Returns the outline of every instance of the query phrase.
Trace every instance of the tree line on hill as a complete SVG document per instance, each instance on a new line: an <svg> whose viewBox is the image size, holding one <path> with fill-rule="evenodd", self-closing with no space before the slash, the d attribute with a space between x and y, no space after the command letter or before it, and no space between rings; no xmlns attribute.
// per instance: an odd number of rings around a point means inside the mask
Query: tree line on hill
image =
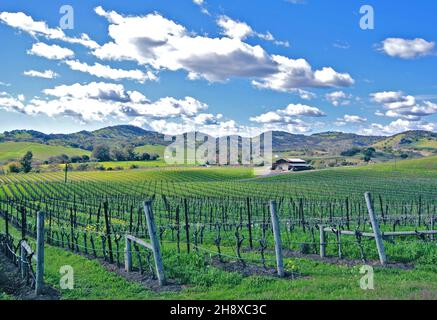
<svg viewBox="0 0 437 320"><path fill-rule="evenodd" d="M70 164L81 164L81 166L86 166L88 162L99 162L122 161L153 161L159 158L159 154L143 152L141 153L136 152L134 146L130 145L122 147L118 146L111 148L108 145L100 144L94 147L91 157L87 155L83 155L69 156L65 154L50 157L42 163L47 165ZM6 165L7 171L11 173L30 173L33 169L33 153L29 151L18 161L11 162ZM86 167L79 167L84 168Z"/></svg>
<svg viewBox="0 0 437 320"><path fill-rule="evenodd" d="M130 145L123 147L116 147L111 149L108 145L101 144L95 146L92 153L93 158L100 162L113 161L153 161L158 159L159 155L155 153L150 154L146 152L140 153L136 153L134 146Z"/></svg>
<svg viewBox="0 0 437 320"><path fill-rule="evenodd" d="M354 147L345 151L341 152L341 156L348 157L353 157L359 154L363 155L362 159L366 162L371 162L372 158L376 157L378 153L376 149L372 147L362 148ZM410 155L403 153L399 156L403 159L407 159Z"/></svg>

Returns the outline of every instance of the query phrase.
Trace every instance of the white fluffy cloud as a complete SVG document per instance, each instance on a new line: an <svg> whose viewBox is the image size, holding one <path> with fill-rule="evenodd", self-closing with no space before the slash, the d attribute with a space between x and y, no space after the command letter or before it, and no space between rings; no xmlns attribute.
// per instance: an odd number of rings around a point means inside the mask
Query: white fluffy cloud
<svg viewBox="0 0 437 320"><path fill-rule="evenodd" d="M386 54L392 57L396 57L404 59L411 59L431 54L435 47L435 42L431 42L420 38L413 39L391 38L387 38L381 43L380 50Z"/></svg>
<svg viewBox="0 0 437 320"><path fill-rule="evenodd" d="M289 104L286 108L277 110L265 113L255 117L251 117L250 120L253 122L263 124L281 123L284 124L299 124L301 120L296 118L305 116L308 117L323 117L327 115L321 111L321 110L315 107L299 104Z"/></svg>
<svg viewBox="0 0 437 320"><path fill-rule="evenodd" d="M217 23L223 30L223 34L228 37L234 39L238 39L243 40L255 34L255 33L251 27L246 23L234 20L226 16L220 16L218 20L217 19Z"/></svg>
<svg viewBox="0 0 437 320"><path fill-rule="evenodd" d="M110 22L109 35L113 40L93 51L94 55L100 59L113 60L128 60L135 61L142 65L148 65L157 70L165 69L173 71L184 70L188 73L188 77L192 80L202 78L212 82L225 81L234 77L242 77L254 79L254 85L261 88L292 92L298 88L309 87L328 87L347 86L353 84L353 80L349 74L338 73L329 67L314 71L304 59L293 60L280 56L271 56L259 45L250 45L241 40L251 32L245 26L244 31L241 24L237 24L235 28L228 27L226 32L227 36L216 38L196 35L188 31L185 27L158 14L154 13L143 16L123 16L113 11L106 11L98 6L95 10L97 14L104 17ZM235 25L228 20L228 25Z"/></svg>
<svg viewBox="0 0 437 320"><path fill-rule="evenodd" d="M154 101L150 101L141 92L125 90L124 85L100 82L94 82L87 84L60 85L53 88L43 90L44 98L36 97L26 102L20 100L9 95L1 97L0 106L9 111L16 111L32 115L43 114L51 117L70 116L83 122L96 121L103 121L113 118L125 122L135 118L162 119L189 119L194 122L203 120L203 123L208 123L208 116L203 116L196 118L203 111L207 109L208 105L190 97L179 99L167 97ZM216 119L221 118L216 115Z"/></svg>
<svg viewBox="0 0 437 320"><path fill-rule="evenodd" d="M342 117L343 118L338 118L335 124L338 126L342 126L347 124L348 123L352 123L356 124L359 123L363 123L367 122L367 118L361 117L357 115L349 115L347 114Z"/></svg>
<svg viewBox="0 0 437 320"><path fill-rule="evenodd" d="M345 73L338 73L330 67L326 67L319 70L314 71L308 62L303 59L292 59L282 56L274 55L272 58L278 65L279 72L271 74L260 81L254 80L253 83L257 88L266 88L279 91L288 92L292 92L295 88L306 87L336 87L349 86L355 83L350 75Z"/></svg>
<svg viewBox="0 0 437 320"><path fill-rule="evenodd" d="M77 60L68 60L64 62L73 70L84 72L100 78L104 78L114 80L121 80L126 79L131 80L135 80L143 84L147 80L157 80L156 76L150 71L146 73L140 70L132 70L116 69L109 66L98 63L94 63L94 65L89 65L86 63L81 62Z"/></svg>
<svg viewBox="0 0 437 320"><path fill-rule="evenodd" d="M83 34L79 37L70 37L66 36L64 32L59 28L50 28L45 21L36 21L31 17L22 12L0 12L0 21L10 26L11 27L27 33L34 37L42 36L48 39L55 40L59 40L70 43L75 44L80 44L84 46L92 49L96 49L99 45L95 41L91 40L87 34Z"/></svg>
<svg viewBox="0 0 437 320"><path fill-rule="evenodd" d="M400 91L384 91L371 94L372 100L383 105L386 110L384 114L385 116L395 118L401 118L405 120L416 121L420 121L424 117L432 115L437 113L437 104L427 101L418 102L415 96L407 95ZM379 112L380 116L383 113Z"/></svg>
<svg viewBox="0 0 437 320"><path fill-rule="evenodd" d="M27 70L29 71L25 71L23 74L30 77L35 77L49 79L53 79L58 77L59 75L55 72L51 70L40 71L32 70Z"/></svg>
<svg viewBox="0 0 437 320"><path fill-rule="evenodd" d="M15 97L5 92L1 92L0 95L0 109L2 109L11 112L13 111L18 112L23 112L24 108L24 106L22 96Z"/></svg>
<svg viewBox="0 0 437 320"><path fill-rule="evenodd" d="M252 137L260 134L269 129L250 126L239 125L235 120L216 121L201 123L197 122L193 119L182 119L182 121L178 121L171 119L165 119L151 120L139 117L132 120L130 124L149 129L166 134L171 135L180 134L188 132L201 132L214 137L219 137L229 135L239 135L247 137ZM213 118L221 118L219 114ZM200 114L199 117L203 115Z"/></svg>
<svg viewBox="0 0 437 320"><path fill-rule="evenodd" d="M28 54L35 55L49 59L54 60L62 60L68 58L70 58L74 56L74 52L71 50L67 48L61 47L57 45L48 45L44 43L40 42L32 45L32 48L27 51Z"/></svg>
<svg viewBox="0 0 437 320"><path fill-rule="evenodd" d="M437 131L437 126L435 123L431 123L422 121L417 122L415 121L411 121L403 119L398 119L386 125L379 124L375 123L372 124L367 128L360 130L360 133L366 135L392 135L398 133L413 130Z"/></svg>
<svg viewBox="0 0 437 320"><path fill-rule="evenodd" d="M282 41L276 40L274 36L269 32L261 33L254 31L252 27L247 24L247 23L232 19L227 16L223 15L218 18L217 23L219 27L223 30L222 34L232 39L236 39L243 40L249 37L257 37L266 41L272 41L274 44L282 46L289 47L290 45L288 41Z"/></svg>
<svg viewBox="0 0 437 320"><path fill-rule="evenodd" d="M346 92L340 91L334 91L336 92L329 93L325 95L326 100L328 100L332 105L337 106L346 106L350 104L351 103L350 99L353 97L349 94L344 93Z"/></svg>

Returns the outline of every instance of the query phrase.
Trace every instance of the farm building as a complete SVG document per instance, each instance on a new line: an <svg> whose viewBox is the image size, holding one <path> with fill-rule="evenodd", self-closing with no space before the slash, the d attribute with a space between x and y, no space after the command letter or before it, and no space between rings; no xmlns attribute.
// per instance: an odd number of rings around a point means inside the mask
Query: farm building
<svg viewBox="0 0 437 320"><path fill-rule="evenodd" d="M272 169L274 171L295 171L310 170L312 167L305 160L301 159L279 159L273 164Z"/></svg>

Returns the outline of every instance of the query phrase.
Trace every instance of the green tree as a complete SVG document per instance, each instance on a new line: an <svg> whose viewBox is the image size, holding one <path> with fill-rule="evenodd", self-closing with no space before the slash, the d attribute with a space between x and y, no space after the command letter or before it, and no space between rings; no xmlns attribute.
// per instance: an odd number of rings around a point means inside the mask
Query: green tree
<svg viewBox="0 0 437 320"><path fill-rule="evenodd" d="M94 158L101 162L104 161L109 161L111 160L111 156L110 149L108 146L104 145L98 145L94 147L92 155Z"/></svg>
<svg viewBox="0 0 437 320"><path fill-rule="evenodd" d="M137 155L133 146L131 145L129 145L124 148L124 152L126 159L127 160L132 161L137 160Z"/></svg>
<svg viewBox="0 0 437 320"><path fill-rule="evenodd" d="M33 153L30 151L28 151L20 161L21 166L24 173L29 173L32 169L32 165Z"/></svg>

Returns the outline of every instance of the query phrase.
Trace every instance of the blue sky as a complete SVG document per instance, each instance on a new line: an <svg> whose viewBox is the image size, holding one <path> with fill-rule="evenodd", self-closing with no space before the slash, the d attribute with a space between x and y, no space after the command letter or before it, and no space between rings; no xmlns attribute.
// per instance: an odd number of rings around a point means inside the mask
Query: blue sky
<svg viewBox="0 0 437 320"><path fill-rule="evenodd" d="M379 1L309 0L237 1L192 0L128 1L72 1L68 3L73 10L74 29L63 29L60 23L63 14L58 13L65 1L21 1L3 0L0 5L1 72L0 77L0 131L16 129L33 129L45 132L70 132L93 129L116 124L132 124L170 134L198 130L215 135L234 134L252 135L267 130L279 130L307 134L325 131L344 131L364 134L387 135L413 129L437 131L437 59L435 43L437 39L437 2L425 0L412 2L391 0ZM364 14L359 12L363 5L372 6L374 14L374 28L363 30L359 25Z"/></svg>

